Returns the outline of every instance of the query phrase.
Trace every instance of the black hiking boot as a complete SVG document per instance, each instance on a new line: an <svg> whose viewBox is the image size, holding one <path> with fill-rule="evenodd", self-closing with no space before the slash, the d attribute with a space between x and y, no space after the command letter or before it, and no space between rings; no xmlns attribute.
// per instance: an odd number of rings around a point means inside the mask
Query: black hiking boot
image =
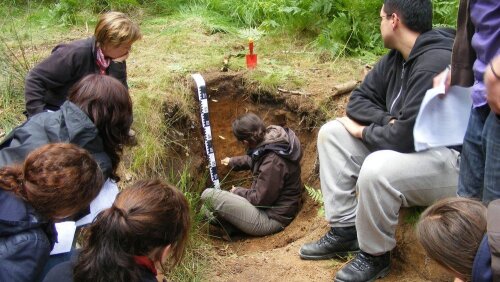
<svg viewBox="0 0 500 282"><path fill-rule="evenodd" d="M301 248L299 254L302 259L311 260L329 259L335 257L340 257L345 256L349 253L359 251L356 229L353 225L352 227L333 227L321 238L316 242L304 244Z"/></svg>
<svg viewBox="0 0 500 282"><path fill-rule="evenodd" d="M334 279L334 282L365 282L374 281L377 279L385 277L389 273L390 269L390 252L386 252L385 254L378 256L374 256L366 253L361 250L353 260L352 260L340 270L337 273Z"/></svg>

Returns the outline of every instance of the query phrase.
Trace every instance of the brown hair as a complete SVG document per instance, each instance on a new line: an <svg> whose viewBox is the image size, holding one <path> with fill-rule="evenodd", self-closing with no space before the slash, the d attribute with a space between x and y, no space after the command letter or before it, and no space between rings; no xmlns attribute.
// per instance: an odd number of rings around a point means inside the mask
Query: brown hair
<svg viewBox="0 0 500 282"><path fill-rule="evenodd" d="M133 120L132 102L127 89L123 84L116 79L110 76L95 74L91 74L86 76L79 81L71 88L68 100L77 105L91 120L99 131L99 135L102 139L105 152L110 157L112 164L112 170L110 178L116 181L121 180L116 173L123 149L123 145L134 145L135 139L129 135L130 128Z"/></svg>
<svg viewBox="0 0 500 282"><path fill-rule="evenodd" d="M417 225L417 237L427 253L429 257L464 280L470 280L472 275L472 268L474 259L479 246L486 231L486 207L480 202L474 200L463 198L448 198L439 201L425 210L422 214Z"/></svg>
<svg viewBox="0 0 500 282"><path fill-rule="evenodd" d="M124 43L132 43L142 38L142 36L138 25L131 21L125 14L118 12L109 12L100 15L95 30L94 35L97 43L104 45L109 44L116 47Z"/></svg>
<svg viewBox="0 0 500 282"><path fill-rule="evenodd" d="M71 216L87 207L97 195L103 184L103 176L97 164L87 151L75 145L66 143L56 143L43 146L31 152L26 158L22 166L0 167L0 188L11 191L31 205L39 214L49 219L53 219Z"/></svg>
<svg viewBox="0 0 500 282"><path fill-rule="evenodd" d="M254 146L258 144L263 141L266 130L266 128L262 120L256 115L252 113L247 113L235 119L232 124L232 130L235 137L240 141L248 141L250 145Z"/></svg>
<svg viewBox="0 0 500 282"><path fill-rule="evenodd" d="M170 258L167 269L170 269L182 260L190 226L190 216L188 203L183 193L173 186L161 182L157 180L152 181L139 181L129 188L124 190L119 194L112 207L100 213L89 229L89 239L81 250L77 263L74 269L74 281L140 281L138 266L134 261L134 256L146 256L154 254L153 261L161 261L161 253L155 250L171 245Z"/></svg>

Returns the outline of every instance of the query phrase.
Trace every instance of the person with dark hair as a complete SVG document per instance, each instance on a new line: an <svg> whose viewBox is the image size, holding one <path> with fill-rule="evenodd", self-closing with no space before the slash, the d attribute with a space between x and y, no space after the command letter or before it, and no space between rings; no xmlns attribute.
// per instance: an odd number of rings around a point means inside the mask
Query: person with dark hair
<svg viewBox="0 0 500 282"><path fill-rule="evenodd" d="M413 134L414 124L426 91L432 87L432 78L449 64L454 35L447 30L432 29L432 4L430 0L385 0L380 12L380 31L385 47L392 50L380 59L358 88L354 90L347 105L346 116L322 125L318 135L317 145L320 165L320 179L326 218L331 229L316 242L307 243L301 247L299 254L302 259L327 259L357 252L357 256L336 273L335 281L371 281L386 276L390 270L390 251L396 246L395 233L398 222L399 209L403 207L431 205L437 199L455 195L458 175L458 148L438 148L415 153Z"/></svg>
<svg viewBox="0 0 500 282"><path fill-rule="evenodd" d="M465 198L446 198L434 204L425 210L420 217L417 227L417 239L424 248L428 256L455 276L457 281L488 282L500 280L500 255L498 251L500 247L500 226L497 216L500 211L500 200L492 201L487 209L481 202Z"/></svg>
<svg viewBox="0 0 500 282"><path fill-rule="evenodd" d="M8 166L0 168L0 281L36 281L46 262L57 238L53 222L75 214L89 205L91 201L98 193L104 181L103 176L97 164L87 151L71 144L57 143L43 146L32 152L27 156L22 166Z"/></svg>
<svg viewBox="0 0 500 282"><path fill-rule="evenodd" d="M500 162L496 156L500 155L500 124L498 120L500 113L500 109L494 97L500 95L499 93L493 94L496 67L500 66L500 1L468 0L460 0L457 24L457 36L453 49L451 68L446 79L447 86L454 85L473 88L471 96L473 103L464 139L460 165L460 174L458 184L457 194L462 197L480 199L486 203L500 197ZM500 80L500 75L497 71L496 81ZM434 80L442 79L442 74ZM489 85L490 93L486 92Z"/></svg>
<svg viewBox="0 0 500 282"><path fill-rule="evenodd" d="M235 170L251 170L253 178L251 188L234 187L229 191L211 188L207 188L201 195L207 217L224 228L231 230L235 229L254 236L262 236L282 231L294 218L298 212L301 204L301 198L303 187L301 180L301 169L300 162L302 155L299 139L291 129L273 125L266 127L261 119L253 113L248 113L237 118L232 124L233 135L248 148L247 155L224 158L221 164L228 165Z"/></svg>
<svg viewBox="0 0 500 282"><path fill-rule="evenodd" d="M105 74L115 77L127 88L126 62L133 43L142 37L139 27L124 14L119 12L109 12L100 15L93 36L89 38L59 45L54 48L51 55L36 66L28 73L25 83L25 98L27 115L30 117L38 113L49 110L54 111L59 109L66 99L70 89L75 83L88 74Z"/></svg>
<svg viewBox="0 0 500 282"><path fill-rule="evenodd" d="M70 281L81 282L85 281L100 282L111 281L130 282L147 281L156 282L157 271L155 265L162 265L166 270L170 270L180 262L183 256L190 226L190 216L188 203L182 192L173 186L155 180L150 181L139 181L130 187L123 190L117 197L112 207L101 212L90 227L88 238L81 249L72 261L62 263L54 267L47 275L43 281L48 282L52 281L63 282Z"/></svg>
<svg viewBox="0 0 500 282"><path fill-rule="evenodd" d="M33 117L19 127L15 128L0 144L0 166L23 161L27 154L41 145L57 142L67 142L75 144L87 150L94 156L105 176L119 182L119 177L116 172L120 160L120 156L124 145L130 145L134 143L134 138L128 135L133 120L132 103L127 88L114 77L94 74L85 77L75 84L71 90L67 101L63 103L60 110L53 112L44 112Z"/></svg>

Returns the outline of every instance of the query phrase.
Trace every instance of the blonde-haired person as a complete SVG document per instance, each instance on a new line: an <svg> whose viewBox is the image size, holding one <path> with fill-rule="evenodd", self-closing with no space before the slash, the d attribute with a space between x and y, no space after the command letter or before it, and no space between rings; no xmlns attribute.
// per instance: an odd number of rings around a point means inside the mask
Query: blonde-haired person
<svg viewBox="0 0 500 282"><path fill-rule="evenodd" d="M157 282L156 278L158 265L163 270L170 270L180 262L183 256L191 222L188 203L182 192L175 187L157 180L142 180L120 192L111 208L105 210L100 213L89 228L89 235L82 248L72 260L55 266L42 281L46 282L55 281L59 282L82 281L102 282L107 281L134 282L142 281Z"/></svg>
<svg viewBox="0 0 500 282"><path fill-rule="evenodd" d="M69 89L79 80L86 75L97 73L113 76L127 87L126 61L128 57L133 43L142 38L139 26L124 14L119 12L109 12L99 16L93 37L58 45L54 48L51 55L36 66L27 74L25 85L25 96L26 112L29 117L41 112L58 110L66 99Z"/></svg>
<svg viewBox="0 0 500 282"><path fill-rule="evenodd" d="M63 218L74 215L87 207L99 191L104 179L98 165L89 153L75 145L64 143L54 143L40 147L29 154L22 165L7 166L0 168L0 281L37 281L49 257L49 253L57 239L57 235L54 231L54 222Z"/></svg>
<svg viewBox="0 0 500 282"><path fill-rule="evenodd" d="M497 216L500 212L500 200L496 200L490 203L487 209L480 201L464 198L447 198L437 202L425 210L422 214L417 225L417 238L425 250L428 256L456 277L455 281L464 281L481 282L500 281L500 223Z"/></svg>

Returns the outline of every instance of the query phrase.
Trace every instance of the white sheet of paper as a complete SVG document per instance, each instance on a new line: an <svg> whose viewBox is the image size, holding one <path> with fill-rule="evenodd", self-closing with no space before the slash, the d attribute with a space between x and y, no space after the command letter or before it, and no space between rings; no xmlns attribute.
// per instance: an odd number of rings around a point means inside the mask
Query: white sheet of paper
<svg viewBox="0 0 500 282"><path fill-rule="evenodd" d="M60 222L55 224L56 229L58 234L58 242L54 246L50 254L51 255L70 252L74 238L76 230L76 226L74 221L68 221L64 222Z"/></svg>
<svg viewBox="0 0 500 282"><path fill-rule="evenodd" d="M117 184L113 181L108 179L104 184L99 194L90 204L90 213L76 222L72 221L60 222L55 224L58 235L58 240L50 254L52 255L57 254L70 252L77 227L91 223L97 215L98 213L107 208L111 207L119 191Z"/></svg>
<svg viewBox="0 0 500 282"><path fill-rule="evenodd" d="M438 87L431 89L427 91L421 105L416 121L413 132L414 136L415 149L417 152L436 147L451 146L461 145L466 131L472 105L471 92L471 88L466 88L458 86L451 86L447 94L442 98L437 95L444 94L444 83Z"/></svg>
<svg viewBox="0 0 500 282"><path fill-rule="evenodd" d="M80 226L90 224L97 215L98 213L107 208L111 207L119 191L117 184L113 180L108 179L104 184L100 192L96 198L91 202L90 207L90 213L76 222L76 227Z"/></svg>

